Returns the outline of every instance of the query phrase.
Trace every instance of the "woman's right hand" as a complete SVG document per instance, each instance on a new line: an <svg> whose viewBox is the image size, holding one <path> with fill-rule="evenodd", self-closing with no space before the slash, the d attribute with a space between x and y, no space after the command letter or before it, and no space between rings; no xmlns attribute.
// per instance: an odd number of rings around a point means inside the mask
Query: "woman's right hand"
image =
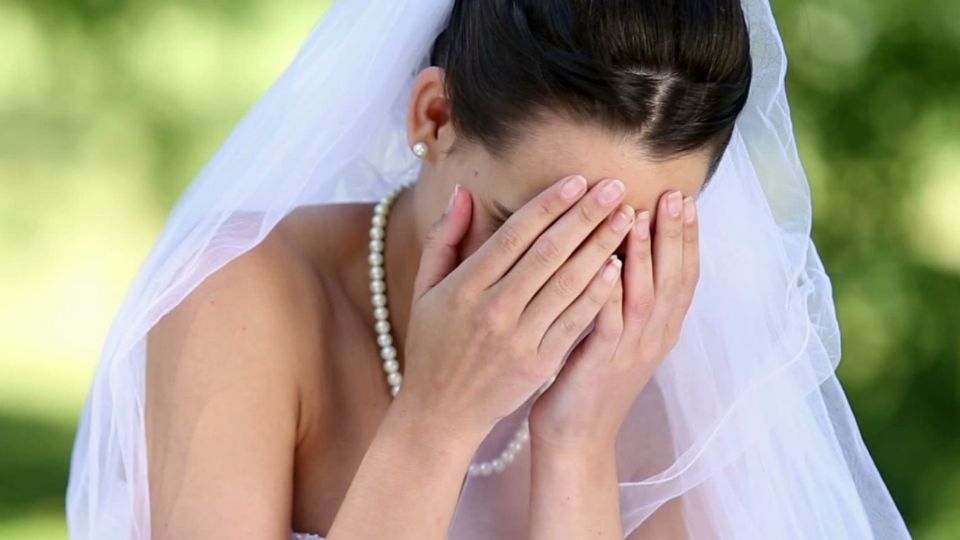
<svg viewBox="0 0 960 540"><path fill-rule="evenodd" d="M628 232L634 218L634 209L621 203L625 186L620 180L605 179L587 191L587 181L580 175L558 181L518 209L480 248L457 266L457 249L471 223L472 197L462 186L455 190L448 208L427 235L414 287L409 327L406 337L404 379L396 400L486 434L497 421L517 409L559 369L563 358L602 308L619 274L619 263L610 258Z"/></svg>

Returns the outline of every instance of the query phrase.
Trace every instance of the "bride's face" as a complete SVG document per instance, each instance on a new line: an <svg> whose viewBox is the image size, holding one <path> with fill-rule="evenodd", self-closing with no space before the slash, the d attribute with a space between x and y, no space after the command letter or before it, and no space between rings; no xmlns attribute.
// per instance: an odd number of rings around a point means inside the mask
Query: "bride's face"
<svg viewBox="0 0 960 540"><path fill-rule="evenodd" d="M655 219L658 199L667 191L676 190L696 198L703 187L711 156L705 151L656 161L642 155L635 143L595 127L553 118L540 123L531 134L514 147L508 159L496 159L483 149L473 145L461 152L436 161L434 167L438 181L432 184L441 187L436 214L441 213L446 198L458 181L473 197L473 223L468 236L462 245L461 257L466 257L488 239L507 217L540 192L561 178L571 174L583 174L591 186L605 178L619 178L626 186L624 202L638 211L649 210ZM626 251L623 243L616 252L622 256Z"/></svg>

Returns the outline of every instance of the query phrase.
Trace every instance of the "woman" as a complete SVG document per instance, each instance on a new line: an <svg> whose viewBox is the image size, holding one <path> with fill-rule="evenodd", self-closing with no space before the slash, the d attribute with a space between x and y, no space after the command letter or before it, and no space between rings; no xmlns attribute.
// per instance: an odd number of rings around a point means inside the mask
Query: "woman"
<svg viewBox="0 0 960 540"><path fill-rule="evenodd" d="M833 371L840 352L829 284L809 236L809 195L793 142L782 82L785 60L768 5L760 0L693 0L666 2L352 0L337 3L321 21L287 72L248 115L180 201L111 332L78 432L68 491L68 519L75 538L583 538L897 538L908 533L864 447Z"/></svg>

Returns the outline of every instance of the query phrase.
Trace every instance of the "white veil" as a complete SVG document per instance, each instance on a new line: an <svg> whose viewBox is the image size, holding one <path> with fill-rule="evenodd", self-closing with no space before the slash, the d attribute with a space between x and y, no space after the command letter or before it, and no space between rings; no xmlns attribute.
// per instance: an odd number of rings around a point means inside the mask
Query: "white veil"
<svg viewBox="0 0 960 540"><path fill-rule="evenodd" d="M716 174L700 198L702 267L700 283L677 345L633 407L617 443L623 529L631 532L666 501L679 496L693 538L779 539L794 538L905 538L908 532L867 451L834 371L840 356L840 338L830 283L810 237L811 203L807 179L798 158L784 85L786 56L767 0L743 0L754 64L751 95ZM417 179L420 163L407 146L403 121L414 75L427 64L429 49L450 14L452 0L340 0L324 15L286 71L243 119L178 202L112 324L81 418L72 454L66 509L72 539L150 538L145 432L145 337L148 330L210 274L260 242L287 213L305 204L377 200L395 186ZM498 476L467 478L451 529L451 539L493 538L497 499L526 466L520 460ZM496 426L477 453L488 460L525 411L520 410Z"/></svg>

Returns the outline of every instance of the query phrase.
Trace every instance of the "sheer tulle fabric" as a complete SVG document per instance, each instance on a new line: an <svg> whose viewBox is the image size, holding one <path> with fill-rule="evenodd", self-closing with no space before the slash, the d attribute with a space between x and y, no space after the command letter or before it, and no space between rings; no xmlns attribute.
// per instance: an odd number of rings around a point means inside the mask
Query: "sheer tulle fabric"
<svg viewBox="0 0 960 540"><path fill-rule="evenodd" d="M700 198L702 277L678 344L634 405L616 444L624 531L633 531L667 501L679 497L685 529L693 538L905 538L909 534L864 445L834 371L840 357L840 338L829 281L810 237L811 213L808 183L797 154L784 86L786 56L767 0L744 0L755 67L751 96L718 171ZM426 65L428 49L445 23L453 2L446 0L340 0L325 14L287 70L246 116L180 199L114 320L81 417L73 451L67 495L67 518L72 539L150 538L150 522L144 423L145 335L152 326L210 274L260 242L284 215L305 204L376 200L394 186L416 179L420 165L407 146L403 124L413 76ZM524 538L530 463L527 449L502 474L466 479L449 534L453 539ZM477 451L477 459L491 459L528 412L530 401L495 427Z"/></svg>

